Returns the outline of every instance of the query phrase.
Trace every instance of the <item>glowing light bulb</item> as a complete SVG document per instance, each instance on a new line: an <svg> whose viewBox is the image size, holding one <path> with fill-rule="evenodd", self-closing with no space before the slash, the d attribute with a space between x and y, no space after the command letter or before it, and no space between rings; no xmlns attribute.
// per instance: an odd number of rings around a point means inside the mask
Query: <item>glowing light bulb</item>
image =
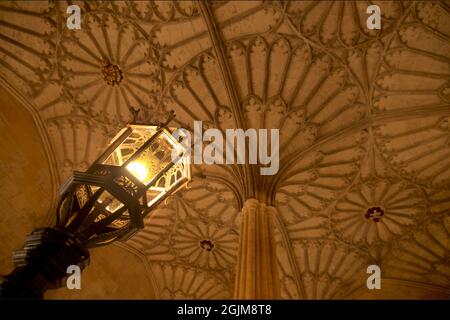
<svg viewBox="0 0 450 320"><path fill-rule="evenodd" d="M130 172L131 173L142 182L146 179L148 174L148 170L142 163L136 162L132 162L126 167Z"/></svg>

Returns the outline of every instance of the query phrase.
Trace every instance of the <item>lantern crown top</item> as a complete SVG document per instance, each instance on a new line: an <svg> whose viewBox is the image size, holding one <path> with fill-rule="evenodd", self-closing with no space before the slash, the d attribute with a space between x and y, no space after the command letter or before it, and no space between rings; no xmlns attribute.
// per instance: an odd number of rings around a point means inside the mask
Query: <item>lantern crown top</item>
<svg viewBox="0 0 450 320"><path fill-rule="evenodd" d="M130 107L129 110L132 115L132 119L130 123L132 125L147 125L144 123L142 123L138 121L139 112L142 110L139 108ZM172 120L176 118L175 111L171 109L167 115L167 118L165 122L162 122L157 126L162 127L167 127Z"/></svg>

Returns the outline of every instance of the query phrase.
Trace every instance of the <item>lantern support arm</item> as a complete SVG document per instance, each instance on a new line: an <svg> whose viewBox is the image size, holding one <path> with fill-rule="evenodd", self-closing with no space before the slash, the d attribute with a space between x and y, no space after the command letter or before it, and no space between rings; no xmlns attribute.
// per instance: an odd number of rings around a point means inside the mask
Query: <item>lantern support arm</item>
<svg viewBox="0 0 450 320"><path fill-rule="evenodd" d="M27 238L23 249L14 253L14 260L16 267L10 274L5 277L3 282L0 287L0 299L42 299L44 294L48 289L61 287L64 283L68 276L67 269L70 265L75 265L83 269L89 264L89 252L75 236L60 228L37 228Z"/></svg>
<svg viewBox="0 0 450 320"><path fill-rule="evenodd" d="M190 179L189 163L183 162L182 158L172 159L173 148L181 154L182 145L174 139L166 125L176 116L172 110L169 115L166 122L160 125L129 125L119 132L103 154L84 172L74 171L72 175L60 189L60 202L57 208L55 227L51 227L35 229L26 239L23 249L13 253L15 269L5 277L0 286L0 298L25 299L42 299L46 290L63 286L71 266L86 267L89 261L89 248L106 245L117 240L126 240L144 227L144 217L159 203L177 190ZM144 167L145 178L132 170L133 163ZM133 109L135 121L138 110Z"/></svg>

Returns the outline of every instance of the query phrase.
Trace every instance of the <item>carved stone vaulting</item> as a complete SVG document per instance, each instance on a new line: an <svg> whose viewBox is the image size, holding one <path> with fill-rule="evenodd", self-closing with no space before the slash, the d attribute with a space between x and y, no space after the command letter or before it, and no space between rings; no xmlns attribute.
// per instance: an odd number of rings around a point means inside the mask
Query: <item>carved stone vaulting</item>
<svg viewBox="0 0 450 320"><path fill-rule="evenodd" d="M280 166L276 176L261 176L257 165L193 165L193 179L186 189L172 197L146 218L145 228L127 242L93 250L91 267L86 268L81 291L61 289L47 293L47 298L107 298L224 299L249 296L247 283L258 283L262 273L242 274L242 264L250 271L256 266L245 261L239 239L244 234L255 239L255 248L268 248L262 258L276 292L267 296L290 299L421 298L449 298L450 283L450 2L372 1L263 1L171 1L85 1L0 1L0 133L0 274L6 274L12 267L11 251L21 246L24 236L34 227L51 223L59 186L73 170L85 170L120 129L133 118L130 108L140 108L139 120L151 123L163 122L171 109L177 115L170 125L192 129L194 120L202 120L205 128L280 128ZM367 266L377 264L382 270L382 290L367 290ZM367 8L372 2L381 8L382 30L367 30ZM66 8L73 3L81 8L81 30L68 30ZM248 226L256 218L268 228L262 236Z"/></svg>

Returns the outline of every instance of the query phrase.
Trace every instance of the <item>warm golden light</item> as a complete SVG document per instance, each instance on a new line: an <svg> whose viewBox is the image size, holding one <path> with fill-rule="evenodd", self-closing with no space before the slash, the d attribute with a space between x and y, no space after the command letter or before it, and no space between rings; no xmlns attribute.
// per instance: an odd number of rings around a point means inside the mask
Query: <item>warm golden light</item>
<svg viewBox="0 0 450 320"><path fill-rule="evenodd" d="M148 170L144 164L137 162L133 162L129 164L128 164L126 168L130 171L130 173L134 175L134 176L142 182L147 178L148 174Z"/></svg>

